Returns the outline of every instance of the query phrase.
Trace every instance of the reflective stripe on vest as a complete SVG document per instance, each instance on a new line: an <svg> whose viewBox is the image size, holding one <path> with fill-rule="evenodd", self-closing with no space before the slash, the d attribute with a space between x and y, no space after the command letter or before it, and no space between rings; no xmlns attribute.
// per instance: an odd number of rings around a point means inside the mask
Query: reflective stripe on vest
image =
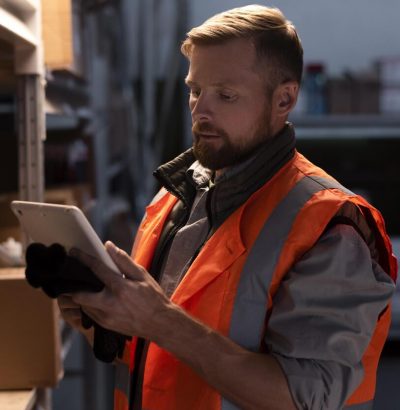
<svg viewBox="0 0 400 410"><path fill-rule="evenodd" d="M264 325L270 283L279 257L295 219L300 211L313 195L322 190L335 188L353 196L354 194L334 180L312 176L306 176L299 181L279 204L265 223L250 251L241 274L233 309L229 333L229 338L248 350L255 352L259 351ZM222 397L221 410L239 410L239 408L226 399ZM262 259L262 255L268 255L268 257ZM260 266L260 259L264 261ZM365 408L360 406L360 410Z"/></svg>

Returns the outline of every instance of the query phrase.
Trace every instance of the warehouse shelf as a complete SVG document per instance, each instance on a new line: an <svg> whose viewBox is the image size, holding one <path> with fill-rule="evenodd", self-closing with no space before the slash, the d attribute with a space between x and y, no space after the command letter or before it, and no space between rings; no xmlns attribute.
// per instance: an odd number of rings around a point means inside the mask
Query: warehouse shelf
<svg viewBox="0 0 400 410"><path fill-rule="evenodd" d="M394 139L400 138L400 116L392 115L323 115L321 116L293 116L289 119L295 124L296 136L299 139L362 139L381 138Z"/></svg>
<svg viewBox="0 0 400 410"><path fill-rule="evenodd" d="M17 113L16 119L18 142L18 167L13 174L18 174L19 182L19 199L34 201L42 201L44 189L43 156L43 142L45 135L45 115L43 106L44 94L44 83L43 79L44 69L43 50L41 34L41 2L37 0L1 0L0 5L0 37L3 45L2 50L6 50L6 67L4 71L7 75L4 81L5 94L12 94L11 100L5 100L0 106L1 115L7 115ZM22 410L29 410L35 408L50 409L51 405L50 390L42 388L23 391L2 391L0 398L0 408L7 410L15 409ZM22 241L26 240L25 236L21 234ZM12 87L7 86L11 83Z"/></svg>
<svg viewBox="0 0 400 410"><path fill-rule="evenodd" d="M0 8L0 37L15 44L29 45L30 46L35 47L39 44L37 40L31 31L24 22L19 19L13 14L6 9Z"/></svg>
<svg viewBox="0 0 400 410"><path fill-rule="evenodd" d="M31 13L38 9L39 5L39 0L3 0L2 3L23 13Z"/></svg>

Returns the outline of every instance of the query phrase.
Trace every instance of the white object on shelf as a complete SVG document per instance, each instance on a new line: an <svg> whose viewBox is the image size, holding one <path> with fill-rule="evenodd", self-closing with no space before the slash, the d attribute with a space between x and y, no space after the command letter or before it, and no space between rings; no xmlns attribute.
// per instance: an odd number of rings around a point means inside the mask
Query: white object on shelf
<svg viewBox="0 0 400 410"><path fill-rule="evenodd" d="M23 255L22 244L14 239L10 237L4 242L0 243L0 259L5 266L12 267L23 266Z"/></svg>
<svg viewBox="0 0 400 410"><path fill-rule="evenodd" d="M380 81L383 86L396 86L400 85L400 56L389 57L380 59L379 63L380 71Z"/></svg>
<svg viewBox="0 0 400 410"><path fill-rule="evenodd" d="M398 86L388 87L382 87L380 94L380 111L383 113L400 113L400 81Z"/></svg>

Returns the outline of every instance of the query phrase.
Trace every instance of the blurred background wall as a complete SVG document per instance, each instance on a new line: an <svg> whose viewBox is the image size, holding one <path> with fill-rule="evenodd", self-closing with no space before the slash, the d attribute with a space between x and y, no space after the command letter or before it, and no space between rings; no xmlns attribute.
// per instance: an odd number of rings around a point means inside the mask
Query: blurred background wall
<svg viewBox="0 0 400 410"><path fill-rule="evenodd" d="M274 1L253 1L256 3L280 8L288 19L294 23L302 40L305 51L305 61L311 61L320 60L325 62L331 74L339 74L345 70L353 70L357 71L367 69L373 61L381 57L400 54L398 19L400 12L400 3L396 0L383 0L379 2L371 0L354 0L350 1L342 0L331 1L323 0L276 0ZM229 8L237 7L253 3L248 1L228 0L211 1L213 0L195 1L191 0L190 4L191 8L190 19L191 26L199 24L211 15Z"/></svg>

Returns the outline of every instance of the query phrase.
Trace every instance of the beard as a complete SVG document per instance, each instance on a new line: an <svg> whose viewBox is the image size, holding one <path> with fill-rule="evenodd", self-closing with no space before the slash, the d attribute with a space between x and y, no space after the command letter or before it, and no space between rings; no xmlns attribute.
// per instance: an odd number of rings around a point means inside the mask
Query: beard
<svg viewBox="0 0 400 410"><path fill-rule="evenodd" d="M264 112L263 118L259 120L254 132L250 135L244 135L237 139L237 142L234 144L229 136L223 129L212 126L210 123L203 123L195 122L192 127L193 139L193 151L196 158L202 166L214 171L233 166L245 161L255 153L260 146L264 144L266 140L272 137L269 111L266 116ZM217 148L211 143L201 136L202 133L206 133L216 135L220 138L221 142Z"/></svg>

